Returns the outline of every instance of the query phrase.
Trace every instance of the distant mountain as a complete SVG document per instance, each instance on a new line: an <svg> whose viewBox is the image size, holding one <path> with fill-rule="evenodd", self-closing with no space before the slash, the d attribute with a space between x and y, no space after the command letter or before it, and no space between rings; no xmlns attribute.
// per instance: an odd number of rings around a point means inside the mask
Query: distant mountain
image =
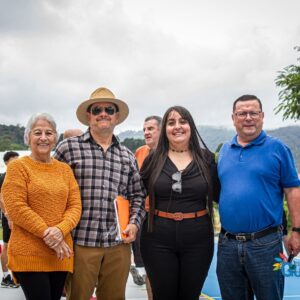
<svg viewBox="0 0 300 300"><path fill-rule="evenodd" d="M265 130L270 135L278 138L289 146L293 154L298 171L300 172L300 126L289 126L271 130ZM196 126L199 132L207 146L211 151L215 151L219 144L232 139L235 134L235 130L222 127L206 126ZM121 141L125 140L126 138L143 139L143 131L131 131L127 131L121 132L118 136Z"/></svg>
<svg viewBox="0 0 300 300"><path fill-rule="evenodd" d="M204 126L197 126L197 128L201 136L209 149L214 152L220 143L223 143L227 141L233 139L231 138L235 135L235 131L231 129L224 128L224 127Z"/></svg>
<svg viewBox="0 0 300 300"><path fill-rule="evenodd" d="M127 138L141 139L145 138L143 136L143 132L142 130L136 131L132 130L128 130L123 132L122 132L118 134L118 139L119 137L120 141L124 141Z"/></svg>
<svg viewBox="0 0 300 300"><path fill-rule="evenodd" d="M19 125L9 125L9 126L0 124L0 151L13 150L18 150L27 149L23 141L24 132L25 128ZM266 130L268 134L280 139L289 146L294 156L297 168L300 173L300 126L289 126L271 130ZM219 144L229 140L235 135L235 131L232 129L228 129L223 127L205 126L197 126L198 130L207 146L211 151L215 151ZM129 130L128 131L121 132L118 136L121 141L124 141L126 139L143 139L143 134L142 130L138 131ZM131 143L133 141L128 141Z"/></svg>

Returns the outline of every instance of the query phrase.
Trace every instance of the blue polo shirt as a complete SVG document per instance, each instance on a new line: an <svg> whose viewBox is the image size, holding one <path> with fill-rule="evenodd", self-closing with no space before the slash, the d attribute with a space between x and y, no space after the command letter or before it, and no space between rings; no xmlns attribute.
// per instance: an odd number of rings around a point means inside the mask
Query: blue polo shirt
<svg viewBox="0 0 300 300"><path fill-rule="evenodd" d="M279 226L282 222L284 188L296 187L300 186L300 182L290 149L281 141L273 137L267 135L263 130L258 137L250 143L244 147L240 146L237 141L236 135L231 142L225 143L221 149L218 161L218 173L221 184L221 191L219 205L219 210L222 227L226 230L233 233L246 232L244 233L260 231L268 227Z"/></svg>

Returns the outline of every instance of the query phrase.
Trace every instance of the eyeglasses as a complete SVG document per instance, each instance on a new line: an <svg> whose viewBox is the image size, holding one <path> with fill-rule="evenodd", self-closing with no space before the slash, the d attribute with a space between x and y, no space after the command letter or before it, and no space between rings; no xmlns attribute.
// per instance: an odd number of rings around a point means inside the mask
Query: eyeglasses
<svg viewBox="0 0 300 300"><path fill-rule="evenodd" d="M179 171L177 172L172 175L172 180L176 181L176 182L172 184L172 189L174 192L181 193L182 191L182 173Z"/></svg>
<svg viewBox="0 0 300 300"><path fill-rule="evenodd" d="M242 120L247 118L248 114L251 119L258 119L260 116L261 111L252 111L248 112L242 111L241 112L237 112L233 114L237 117L237 118Z"/></svg>
<svg viewBox="0 0 300 300"><path fill-rule="evenodd" d="M116 111L114 107L111 106L107 107L96 106L91 109L91 113L95 116L96 116L103 112L104 110L108 115L112 115L115 114Z"/></svg>

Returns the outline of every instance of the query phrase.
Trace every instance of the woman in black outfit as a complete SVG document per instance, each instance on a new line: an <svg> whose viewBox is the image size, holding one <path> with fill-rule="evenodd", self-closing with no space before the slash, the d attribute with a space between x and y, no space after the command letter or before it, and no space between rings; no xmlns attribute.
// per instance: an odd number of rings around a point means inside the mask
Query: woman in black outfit
<svg viewBox="0 0 300 300"><path fill-rule="evenodd" d="M142 228L141 241L141 251L146 270L152 287L154 300L198 300L213 257L214 239L212 220L212 200L218 200L219 184L213 155L207 148L200 136L190 113L185 107L175 106L168 109L163 117L161 135L156 150L147 157L141 170L141 174L148 192L150 200L150 210Z"/></svg>

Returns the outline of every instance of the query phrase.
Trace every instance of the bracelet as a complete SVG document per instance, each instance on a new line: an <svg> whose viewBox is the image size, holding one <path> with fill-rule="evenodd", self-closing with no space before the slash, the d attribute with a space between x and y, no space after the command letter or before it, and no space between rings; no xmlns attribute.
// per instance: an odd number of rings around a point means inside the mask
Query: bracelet
<svg viewBox="0 0 300 300"><path fill-rule="evenodd" d="M300 233L300 227L292 227L292 231L299 233Z"/></svg>

